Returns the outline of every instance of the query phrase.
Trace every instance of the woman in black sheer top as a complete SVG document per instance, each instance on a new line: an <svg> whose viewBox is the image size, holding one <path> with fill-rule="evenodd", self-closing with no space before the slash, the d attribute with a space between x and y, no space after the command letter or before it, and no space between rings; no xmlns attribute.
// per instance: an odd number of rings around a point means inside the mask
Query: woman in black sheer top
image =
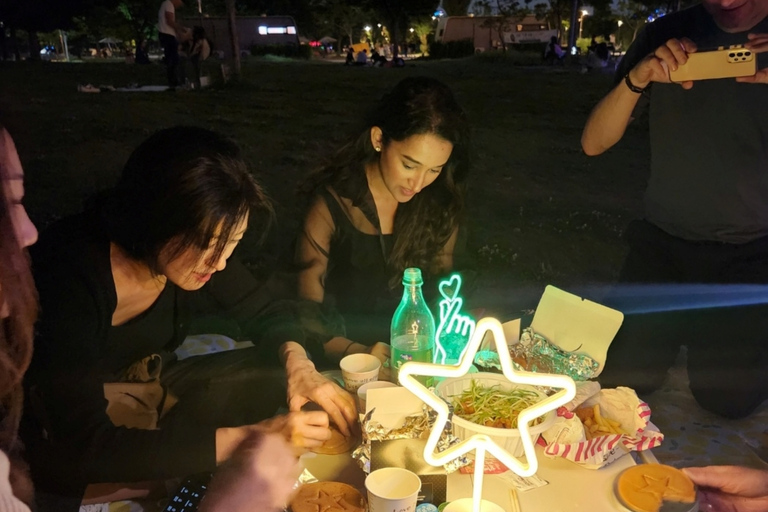
<svg viewBox="0 0 768 512"><path fill-rule="evenodd" d="M469 173L469 131L466 116L447 86L432 78L412 77L403 80L377 103L355 136L339 149L327 164L309 176L300 189L309 201L302 230L297 241L295 258L300 267L298 295L306 300L303 315L305 325L323 332L325 357L332 361L354 352L371 352L385 361L389 358L389 322L400 297L402 272L406 267L420 267L426 276L437 276L452 269L459 226L464 210L465 182Z"/></svg>

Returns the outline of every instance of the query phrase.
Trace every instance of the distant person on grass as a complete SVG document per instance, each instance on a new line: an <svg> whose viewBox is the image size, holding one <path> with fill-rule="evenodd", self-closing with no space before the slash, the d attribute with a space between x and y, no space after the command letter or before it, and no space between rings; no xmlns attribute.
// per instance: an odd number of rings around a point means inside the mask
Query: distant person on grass
<svg viewBox="0 0 768 512"><path fill-rule="evenodd" d="M188 53L188 58L192 67L192 83L195 88L199 89L201 85L201 66L204 61L208 59L211 53L211 45L207 38L204 28L200 26L194 26L192 34L192 38L190 42L190 49Z"/></svg>
<svg viewBox="0 0 768 512"><path fill-rule="evenodd" d="M149 56L147 50L147 40L142 40L137 43L136 47L135 62L137 64L150 64Z"/></svg>
<svg viewBox="0 0 768 512"><path fill-rule="evenodd" d="M403 270L408 267L420 267L428 284L453 269L459 228L464 212L465 188L470 168L470 136L466 116L448 87L439 81L424 76L403 79L395 88L382 97L347 142L321 167L307 177L300 190L307 209L296 244L295 261L299 267L298 294L305 301L302 316L305 325L316 326L321 333L322 349L313 351L333 363L350 353L369 352L386 362L390 354L388 342L391 316L401 298Z"/></svg>
<svg viewBox="0 0 768 512"><path fill-rule="evenodd" d="M363 48L359 53L358 51L356 58L355 65L359 66L363 66L367 65L368 61L368 59L367 50Z"/></svg>
<svg viewBox="0 0 768 512"><path fill-rule="evenodd" d="M704 291L697 285L768 285L768 104L768 54L760 53L768 49L768 0L744 0L735 9L729 0L705 0L701 4L665 16L644 26L619 65L612 89L592 111L582 134L582 147L587 155L599 155L619 142L639 108L650 103L651 172L644 198L644 219L633 221L626 230L629 251L610 302L620 309L631 308L636 293L679 294L679 304L645 302L638 314L629 314L610 348L601 381L607 385L629 385L643 395L661 386L682 345L687 345L689 386L700 406L730 419L747 416L768 397L768 307L763 303L742 304L738 294L721 307L705 309L694 302ZM699 49L725 47L741 44L756 53L759 71L756 76L671 84L669 75ZM723 287L711 293L710 300L723 300ZM692 285L701 291L681 294L684 285Z"/></svg>
<svg viewBox="0 0 768 512"><path fill-rule="evenodd" d="M562 62L566 54L560 45L557 36L552 36L545 50L544 60L552 65L556 62Z"/></svg>
<svg viewBox="0 0 768 512"><path fill-rule="evenodd" d="M351 45L347 50L346 54L345 65L354 65L355 61L355 58L354 49Z"/></svg>
<svg viewBox="0 0 768 512"><path fill-rule="evenodd" d="M176 9L184 4L182 0L164 0L160 7L158 15L158 26L159 40L164 52L164 56L167 73L167 79L170 89L175 89L179 84L178 68L179 64L179 43L178 36L181 31L182 27L177 21L176 16Z"/></svg>

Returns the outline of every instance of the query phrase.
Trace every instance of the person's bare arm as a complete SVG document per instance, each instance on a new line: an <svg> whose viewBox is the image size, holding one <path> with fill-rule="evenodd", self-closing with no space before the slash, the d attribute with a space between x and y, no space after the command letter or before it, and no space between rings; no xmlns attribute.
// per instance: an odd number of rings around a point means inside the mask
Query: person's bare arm
<svg viewBox="0 0 768 512"><path fill-rule="evenodd" d="M165 19L166 24L170 27L174 29L177 33L180 27L177 25L175 17L175 12L170 11L166 10L164 13Z"/></svg>
<svg viewBox="0 0 768 512"><path fill-rule="evenodd" d="M301 267L298 280L298 294L300 298L320 303L324 301L324 283L328 265L328 256L335 227L328 206L322 198L317 198L310 208L305 218L303 228L297 243L295 259Z"/></svg>
<svg viewBox="0 0 768 512"><path fill-rule="evenodd" d="M633 92L623 80L598 103L591 113L583 131L581 141L584 152L590 156L599 155L621 140L631 119L632 113L640 97L639 93ZM637 64L629 73L629 79L635 87L644 88L653 82L670 83L668 69L676 70L679 65L687 62L687 54L696 51L696 45L688 39L679 40L671 39ZM680 84L685 89L692 87L693 83L689 81Z"/></svg>

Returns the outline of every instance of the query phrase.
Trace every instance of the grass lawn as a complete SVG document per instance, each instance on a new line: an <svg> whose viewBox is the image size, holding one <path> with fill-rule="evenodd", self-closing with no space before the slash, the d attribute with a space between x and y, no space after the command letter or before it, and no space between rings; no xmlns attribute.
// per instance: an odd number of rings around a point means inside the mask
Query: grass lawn
<svg viewBox="0 0 768 512"><path fill-rule="evenodd" d="M471 59L452 61L412 61L405 69L351 68L325 62L274 62L256 59L245 63L243 84L194 92L160 93L78 93L76 84L163 84L165 74L159 65L141 66L121 64L0 63L0 118L15 138L27 173L27 206L40 227L62 215L79 210L85 197L112 184L131 150L156 129L182 123L208 127L233 137L243 147L255 173L278 203L278 224L265 252L274 257L290 243L300 214L293 200L296 182L350 130L370 103L405 76L424 74L441 79L452 87L471 119L476 145L476 161L471 183L468 218L468 252L477 262L483 282L510 293L527 288L537 298L546 283L569 289L586 283L611 281L616 275L625 251L621 236L628 221L639 214L649 160L646 122L634 122L621 142L604 156L588 158L581 152L579 138L589 111L611 86L610 74L580 74L576 68L520 67ZM256 255L253 246L246 243L244 254L250 260Z"/></svg>
<svg viewBox="0 0 768 512"><path fill-rule="evenodd" d="M469 196L468 249L478 265L485 293L477 299L512 316L518 307L532 307L548 283L576 292L582 284L610 282L618 271L626 249L621 237L627 223L641 212L641 197L650 164L646 121L642 118L631 125L623 140L603 156L588 158L581 153L579 139L589 111L612 85L608 74L579 74L578 69L541 67L522 68L470 59L457 61L415 62L404 69L361 69L320 62L247 61L244 84L221 89L172 93L77 93L76 84L163 84L164 72L158 65L144 67L112 64L0 63L0 117L16 140L27 175L27 206L39 227L62 215L77 211L88 195L113 183L131 150L156 129L182 123L207 126L235 138L244 149L256 173L278 203L278 224L264 252L257 253L250 238L241 247L247 259L277 255L291 243L299 216L293 194L295 184L354 124L366 107L405 75L427 74L443 80L455 90L473 125L478 154ZM687 388L687 376L680 367L665 388L644 399L653 405L655 423L671 437L655 452L662 462L680 466L714 463L762 464L745 445L747 440L765 439L767 407L741 423L721 419L699 409Z"/></svg>

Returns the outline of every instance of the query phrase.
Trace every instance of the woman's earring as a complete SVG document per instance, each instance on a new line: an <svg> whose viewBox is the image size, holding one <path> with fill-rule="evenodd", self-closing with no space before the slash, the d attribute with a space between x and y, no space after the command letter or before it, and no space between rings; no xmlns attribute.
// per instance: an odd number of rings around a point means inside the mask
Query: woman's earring
<svg viewBox="0 0 768 512"><path fill-rule="evenodd" d="M376 146L375 149L376 152L380 152L382 148L380 147L382 146Z"/></svg>

